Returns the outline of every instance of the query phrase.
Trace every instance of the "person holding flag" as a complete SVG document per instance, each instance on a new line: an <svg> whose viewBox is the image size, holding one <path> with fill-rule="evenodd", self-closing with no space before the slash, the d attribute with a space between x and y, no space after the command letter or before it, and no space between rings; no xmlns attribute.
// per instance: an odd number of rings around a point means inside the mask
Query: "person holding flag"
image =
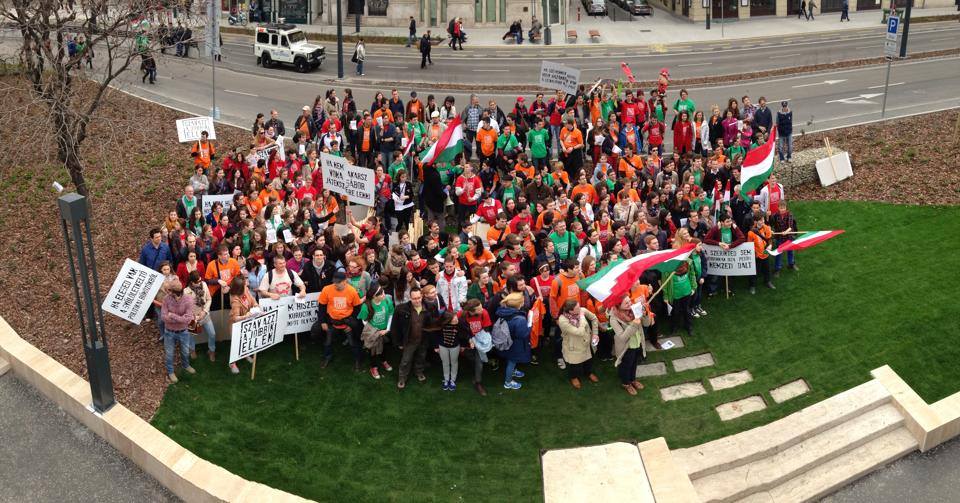
<svg viewBox="0 0 960 503"><path fill-rule="evenodd" d="M750 229L747 234L747 239L754 244L756 267L756 274L749 277L749 290L752 295L756 293L756 288L757 277L762 275L766 286L770 289L777 289L771 281L769 263L769 250L772 245L772 232L769 227L765 222L763 215L753 215L753 220L747 219L750 224Z"/></svg>

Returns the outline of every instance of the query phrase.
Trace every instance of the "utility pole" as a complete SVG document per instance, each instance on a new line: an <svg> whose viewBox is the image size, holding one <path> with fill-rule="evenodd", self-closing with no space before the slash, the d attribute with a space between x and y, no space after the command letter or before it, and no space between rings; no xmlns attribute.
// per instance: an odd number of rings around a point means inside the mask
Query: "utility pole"
<svg viewBox="0 0 960 503"><path fill-rule="evenodd" d="M913 0L906 0L906 6L904 14L902 35L899 55L901 59L906 58L907 50L907 46L910 22L912 3L913 5Z"/></svg>
<svg viewBox="0 0 960 503"><path fill-rule="evenodd" d="M220 116L220 112L216 104L216 82L215 78L217 58L220 52L219 45L219 36L220 38L219 23L220 15L218 2L209 1L207 5L207 26L206 41L211 59L211 92L212 100L211 117L215 120L219 120Z"/></svg>
<svg viewBox="0 0 960 503"><path fill-rule="evenodd" d="M551 31L550 24L550 2L556 0L545 0L544 19L545 28L544 33L544 45L551 45L552 41Z"/></svg>
<svg viewBox="0 0 960 503"><path fill-rule="evenodd" d="M712 4L712 0L708 3L706 10L706 19L705 17L706 30L710 30L711 26L711 18Z"/></svg>
<svg viewBox="0 0 960 503"><path fill-rule="evenodd" d="M337 0L336 8L337 24L337 48L338 70L338 78L343 80L344 76L343 49L343 37L342 14L341 8L342 0Z"/></svg>
<svg viewBox="0 0 960 503"><path fill-rule="evenodd" d="M724 23L725 17L724 4L723 0L720 0L721 12L721 38L724 38L724 31L725 21ZM730 0L733 1L737 1L735 0Z"/></svg>

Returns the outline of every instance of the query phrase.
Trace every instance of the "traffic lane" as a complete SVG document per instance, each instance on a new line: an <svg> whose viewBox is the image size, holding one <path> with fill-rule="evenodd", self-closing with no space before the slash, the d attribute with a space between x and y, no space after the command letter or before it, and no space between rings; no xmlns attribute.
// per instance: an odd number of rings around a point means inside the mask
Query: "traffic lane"
<svg viewBox="0 0 960 503"><path fill-rule="evenodd" d="M623 78L619 67L620 59L626 61L639 79L650 79L663 67L669 67L673 78L689 78L707 75L734 75L740 73L833 63L838 61L882 56L882 37L874 37L876 44L863 42L848 42L830 50L805 50L787 47L765 50L742 48L694 54L663 54L618 58L614 61L598 56L588 61L563 61L582 71L582 80L586 81L601 78ZM424 70L419 68L420 58L416 54L409 57L383 56L368 50L368 58L364 66L367 79L411 81L418 80L465 84L488 84L529 83L538 81L540 61L545 58L534 59L499 55L495 58L446 58L438 54L433 65ZM263 69L256 64L256 59L248 48L224 46L225 65L251 72L272 72L285 74L300 80L322 80L336 77L336 54L328 51L327 59L319 69L309 74L298 74L290 67ZM960 37L947 36L956 31L960 36L960 27L945 32L925 33L911 38L911 53L957 47ZM345 75L354 75L355 66L345 54Z"/></svg>
<svg viewBox="0 0 960 503"><path fill-rule="evenodd" d="M778 108L780 100L789 99L794 113L796 133L816 131L879 119L882 100L882 86L886 69L883 65L835 72L689 89L700 110L707 110L711 104L725 105L728 98L748 94L756 99L762 95L768 97L774 110ZM300 109L327 88L336 88L341 95L345 87L352 88L359 107L367 110L376 91L390 91L381 87L361 84L311 86L281 78L247 75L218 68L218 104L223 112L223 121L245 128L249 127L257 113L266 113L274 107L290 125L300 113ZM960 99L955 91L955 83L960 74L960 57L901 63L892 67L890 93L887 104L888 118L960 106ZM124 83L132 93L193 113L204 115L209 113L211 97L209 68L193 62L175 60L170 63L170 80L161 79L159 86L142 85L138 79L127 74ZM433 91L419 87L418 94L424 101L432 91L439 101L449 94L455 99L460 110L468 100L467 92ZM481 93L484 106L492 97L506 111L510 111L517 94ZM410 88L401 88L401 98L407 101ZM528 103L531 95L523 93ZM668 146L672 136L668 131Z"/></svg>

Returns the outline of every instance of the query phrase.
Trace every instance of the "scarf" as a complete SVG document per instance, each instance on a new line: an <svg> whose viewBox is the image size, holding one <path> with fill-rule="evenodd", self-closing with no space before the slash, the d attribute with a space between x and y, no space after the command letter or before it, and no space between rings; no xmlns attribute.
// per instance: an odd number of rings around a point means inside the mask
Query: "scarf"
<svg viewBox="0 0 960 503"><path fill-rule="evenodd" d="M194 292L195 303L197 307L203 307L205 304L205 299L203 293L203 284L202 282L195 285L192 284L188 286Z"/></svg>
<svg viewBox="0 0 960 503"><path fill-rule="evenodd" d="M619 320L625 323L631 323L635 318L632 309L623 310L618 306L615 310L615 314Z"/></svg>
<svg viewBox="0 0 960 503"><path fill-rule="evenodd" d="M581 319L582 319L581 315L578 311L575 315L570 312L563 314L571 324L575 327L579 328L579 324Z"/></svg>

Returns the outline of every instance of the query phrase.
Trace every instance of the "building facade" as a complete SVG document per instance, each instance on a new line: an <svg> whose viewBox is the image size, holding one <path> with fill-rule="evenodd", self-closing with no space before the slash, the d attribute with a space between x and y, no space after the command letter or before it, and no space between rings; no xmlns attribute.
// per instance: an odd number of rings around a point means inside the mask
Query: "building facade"
<svg viewBox="0 0 960 503"><path fill-rule="evenodd" d="M760 16L778 16L783 17L798 16L802 0L650 0L656 5L695 22L705 22L708 12L712 20L718 21L722 19L743 19ZM889 9L892 3L901 10L906 4L906 0L849 0L849 12ZM838 12L842 10L843 0L814 0L815 5L814 14ZM914 0L914 8L947 7L953 5L955 0Z"/></svg>

